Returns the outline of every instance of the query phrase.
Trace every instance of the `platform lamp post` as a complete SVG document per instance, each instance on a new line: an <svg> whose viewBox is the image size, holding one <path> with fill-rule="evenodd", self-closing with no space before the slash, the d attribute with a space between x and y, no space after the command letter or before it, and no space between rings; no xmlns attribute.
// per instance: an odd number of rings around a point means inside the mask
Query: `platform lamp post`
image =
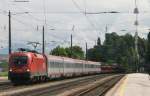
<svg viewBox="0 0 150 96"><path fill-rule="evenodd" d="M138 46L138 28L139 24L138 19L139 10L137 4L137 0L135 0L135 4L134 13L136 16L136 20L134 24L136 28L135 37L135 48L137 59L137 61L135 65L136 69L136 72L138 72L138 69L139 59Z"/></svg>

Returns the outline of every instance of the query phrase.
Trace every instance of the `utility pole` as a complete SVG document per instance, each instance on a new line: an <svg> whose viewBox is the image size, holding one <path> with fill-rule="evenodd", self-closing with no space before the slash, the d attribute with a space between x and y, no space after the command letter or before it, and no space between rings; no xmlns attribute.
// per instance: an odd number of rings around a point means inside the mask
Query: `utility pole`
<svg viewBox="0 0 150 96"><path fill-rule="evenodd" d="M88 55L87 52L88 50L87 45L87 41L86 43L86 60L88 59Z"/></svg>
<svg viewBox="0 0 150 96"><path fill-rule="evenodd" d="M42 53L45 54L45 41L44 43L45 39L45 33L44 26L43 26L42 39Z"/></svg>
<svg viewBox="0 0 150 96"><path fill-rule="evenodd" d="M72 49L72 44L73 46L72 42L73 44L72 39L72 33L71 36L71 56L70 56L72 59L72 52L73 54ZM73 33L74 31L75 26L73 24L72 31Z"/></svg>
<svg viewBox="0 0 150 96"><path fill-rule="evenodd" d="M105 35L104 36L106 40L106 35L108 31L108 26L106 24L105 29Z"/></svg>
<svg viewBox="0 0 150 96"><path fill-rule="evenodd" d="M11 54L11 48L12 50L11 45L11 12L9 10L9 16L8 14L9 18L9 35L8 33L9 41L9 54Z"/></svg>
<svg viewBox="0 0 150 96"><path fill-rule="evenodd" d="M72 57L72 33L71 36L71 56L69 57Z"/></svg>
<svg viewBox="0 0 150 96"><path fill-rule="evenodd" d="M8 29L9 27L8 31L9 29L8 36L9 40L8 41L8 53L11 54L12 50L12 45L11 47L12 43L11 40L12 42L11 37L11 15L12 15L9 9L9 14L8 15L9 19L8 17L9 21L8 24L9 22L8 27L9 25ZM27 13L29 12L25 12L23 13ZM15 15L17 14L12 14Z"/></svg>
<svg viewBox="0 0 150 96"><path fill-rule="evenodd" d="M106 24L105 31L105 35L108 31L108 28Z"/></svg>

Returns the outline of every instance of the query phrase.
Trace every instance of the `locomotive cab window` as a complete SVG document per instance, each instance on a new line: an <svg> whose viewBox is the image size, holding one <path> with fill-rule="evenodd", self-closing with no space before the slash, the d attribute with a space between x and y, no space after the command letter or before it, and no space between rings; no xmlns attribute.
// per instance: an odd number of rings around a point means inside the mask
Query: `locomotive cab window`
<svg viewBox="0 0 150 96"><path fill-rule="evenodd" d="M12 63L16 65L23 65L27 64L27 60L28 60L27 56L14 56L12 59Z"/></svg>

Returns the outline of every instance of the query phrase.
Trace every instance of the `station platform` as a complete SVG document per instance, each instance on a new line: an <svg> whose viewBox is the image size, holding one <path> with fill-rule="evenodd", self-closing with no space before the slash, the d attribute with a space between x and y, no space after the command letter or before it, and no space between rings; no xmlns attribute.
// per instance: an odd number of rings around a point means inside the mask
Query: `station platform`
<svg viewBox="0 0 150 96"><path fill-rule="evenodd" d="M128 74L117 83L105 96L150 96L150 76L148 74L140 73L136 73L132 74Z"/></svg>

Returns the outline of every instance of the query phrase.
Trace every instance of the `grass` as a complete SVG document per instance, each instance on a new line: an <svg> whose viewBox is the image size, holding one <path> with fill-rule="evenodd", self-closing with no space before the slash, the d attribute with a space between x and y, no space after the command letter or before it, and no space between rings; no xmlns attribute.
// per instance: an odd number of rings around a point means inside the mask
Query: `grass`
<svg viewBox="0 0 150 96"><path fill-rule="evenodd" d="M8 62L6 61L1 61L0 66L2 68L8 68Z"/></svg>
<svg viewBox="0 0 150 96"><path fill-rule="evenodd" d="M4 77L8 76L8 72L0 72L0 77Z"/></svg>
<svg viewBox="0 0 150 96"><path fill-rule="evenodd" d="M2 68L4 72L0 72L0 77L7 77L8 75L8 62L6 61L1 61L0 66L0 68Z"/></svg>

